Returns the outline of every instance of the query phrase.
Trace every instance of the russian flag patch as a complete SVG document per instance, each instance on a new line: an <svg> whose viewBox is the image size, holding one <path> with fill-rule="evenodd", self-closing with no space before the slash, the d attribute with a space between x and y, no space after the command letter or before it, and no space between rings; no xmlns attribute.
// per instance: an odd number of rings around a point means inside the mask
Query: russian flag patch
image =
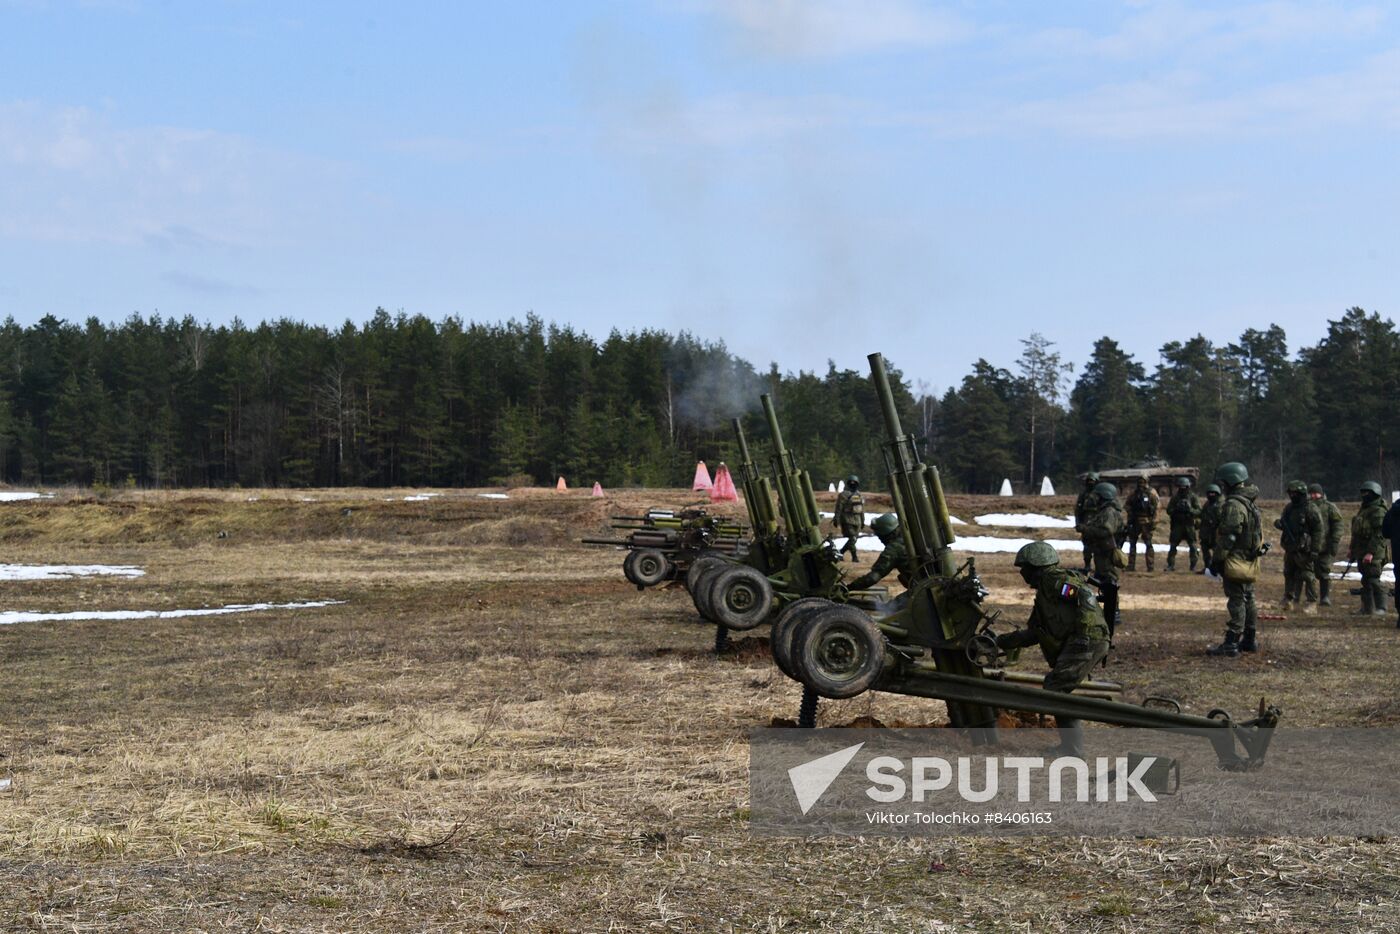
<svg viewBox="0 0 1400 934"><path fill-rule="evenodd" d="M1060 593L1061 597L1066 600L1071 600L1076 598L1078 592L1076 587L1068 583L1066 583L1061 586Z"/></svg>

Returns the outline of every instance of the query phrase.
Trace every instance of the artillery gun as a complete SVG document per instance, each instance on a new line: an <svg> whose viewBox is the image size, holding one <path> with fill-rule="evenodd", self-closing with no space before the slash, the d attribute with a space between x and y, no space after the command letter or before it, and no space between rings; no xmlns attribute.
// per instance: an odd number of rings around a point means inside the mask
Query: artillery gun
<svg viewBox="0 0 1400 934"><path fill-rule="evenodd" d="M624 539L585 538L583 544L619 547L628 551L623 563L624 576L640 590L671 580L682 579L701 553L735 555L743 553L745 529L740 523L727 517L709 514L704 508L688 507L679 511L650 509L642 516L611 516L611 528L629 532Z"/></svg>
<svg viewBox="0 0 1400 934"><path fill-rule="evenodd" d="M840 557L829 538L822 538L819 513L808 472L798 467L784 440L770 395L760 396L774 447L771 459L773 482L762 476L751 455L740 420L733 421L740 452L738 472L755 537L743 556L704 555L694 563L686 580L700 616L717 624L716 649L723 648L729 630L749 630L771 620L774 609L780 610L809 598L820 597L826 602L857 602L873 607L888 594L885 588L851 592L844 587ZM772 506L775 487L783 526L782 532Z"/></svg>
<svg viewBox="0 0 1400 934"><path fill-rule="evenodd" d="M915 439L902 430L882 355L870 354L872 377L879 396L888 439L883 449L904 543L913 565L907 591L874 613L824 600L794 602L774 625L771 642L775 661L784 672L805 686L801 725L812 726L816 708L807 697L848 698L870 690L938 699L946 703L952 727L966 731L974 743L995 743L998 709L1010 709L1140 728L1167 729L1209 739L1222 769L1247 770L1260 767L1282 711L1261 702L1257 718L1237 722L1219 708L1204 716L1183 714L1175 700L1149 697L1141 707L1111 699L1120 689L1111 682L1082 682L1074 694L1053 693L1028 685L1026 675L995 671L998 654L987 630L996 620L982 609L985 592L972 559L956 567L950 547L954 540L938 471L920 461Z"/></svg>

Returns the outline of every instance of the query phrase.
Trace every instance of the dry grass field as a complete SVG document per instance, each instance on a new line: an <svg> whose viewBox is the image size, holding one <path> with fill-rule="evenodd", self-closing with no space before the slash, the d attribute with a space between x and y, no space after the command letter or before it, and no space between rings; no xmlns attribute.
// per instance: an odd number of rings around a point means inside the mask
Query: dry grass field
<svg viewBox="0 0 1400 934"><path fill-rule="evenodd" d="M626 493L595 501L583 493L519 490L503 501L455 490L424 500L381 490L82 495L0 504L0 562L139 565L145 577L0 582L0 611L163 610L261 602L344 601L327 607L202 617L31 622L0 627L0 776L13 782L0 796L0 931L1143 931L1376 931L1400 928L1400 844L1352 839L1135 839L775 840L751 838L747 828L747 731L795 715L799 689L772 665L764 638L741 639L720 657L682 589L637 592L622 580L619 552L576 545L579 536L605 530L608 513L686 502L684 491ZM1288 725L1400 724L1400 635L1392 620L1353 620L1345 590L1332 614L1263 623L1264 653L1234 661L1207 659L1201 650L1220 636L1224 608L1217 584L1192 574L1163 575L1126 577L1124 631L1110 671L1133 698L1170 693L1196 713L1218 704L1246 713L1263 695L1284 708ZM942 705L881 694L822 705L821 723L941 721ZM994 603L1022 616L1029 600L1006 555L978 558ZM953 498L959 516L1013 509L1067 513L1072 500ZM1276 557L1260 592L1271 607L1282 592Z"/></svg>

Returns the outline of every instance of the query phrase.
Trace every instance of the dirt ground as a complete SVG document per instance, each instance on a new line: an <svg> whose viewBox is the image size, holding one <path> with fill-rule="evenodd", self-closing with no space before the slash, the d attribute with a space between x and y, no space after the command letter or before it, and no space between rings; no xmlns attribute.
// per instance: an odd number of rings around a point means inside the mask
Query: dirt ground
<svg viewBox="0 0 1400 934"><path fill-rule="evenodd" d="M344 601L328 607L191 618L30 622L0 627L0 785L0 927L0 931L1181 931L1375 931L1400 929L1400 844L1358 839L1134 839L770 840L748 834L747 731L795 714L800 690L773 666L763 638L745 638L720 657L682 589L638 591L622 579L620 552L577 545L579 536L605 531L608 514L687 502L684 491L629 492L604 498L521 489L495 500L465 490L406 500L422 490L137 493L0 503L0 562L132 565L145 577L0 582L0 611L161 610L259 602ZM1169 693L1195 713L1220 704L1245 714L1263 697L1283 707L1290 726L1400 724L1400 637L1393 620L1354 620L1346 584L1332 613L1262 623L1263 653L1231 662L1203 656L1225 618L1218 584L1191 573L1164 574L1125 578L1125 624L1109 675L1126 683L1128 699ZM874 694L821 706L821 723L941 721L938 702ZM994 603L1021 618L1029 601L1007 555L977 558ZM966 519L991 511L1069 512L1072 499L953 498L952 511ZM1282 592L1278 562L1271 555L1260 591L1268 613ZM1000 530L1002 536L1068 537L1072 532Z"/></svg>

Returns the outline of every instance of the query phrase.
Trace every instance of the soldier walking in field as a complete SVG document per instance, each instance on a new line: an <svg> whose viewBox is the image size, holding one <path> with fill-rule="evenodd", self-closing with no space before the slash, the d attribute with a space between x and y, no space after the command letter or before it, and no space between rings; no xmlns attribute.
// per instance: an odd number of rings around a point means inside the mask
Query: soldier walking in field
<svg viewBox="0 0 1400 934"><path fill-rule="evenodd" d="M1201 570L1197 572L1203 574L1210 568L1214 555L1221 508L1221 490L1218 484L1212 483L1206 486L1206 502L1202 505L1199 520L1199 530L1201 550Z"/></svg>
<svg viewBox="0 0 1400 934"><path fill-rule="evenodd" d="M1170 523L1169 549L1166 566L1168 572L1174 571L1178 546L1184 541L1189 545L1189 570L1195 570L1199 554L1197 544L1197 527L1202 508L1188 477L1179 477L1176 482L1177 490L1169 501L1166 510Z"/></svg>
<svg viewBox="0 0 1400 934"><path fill-rule="evenodd" d="M1262 540L1262 520L1256 503L1258 488L1250 482L1247 468L1240 462L1228 462L1218 469L1216 479L1225 490L1211 571L1222 578L1229 616L1223 642L1207 650L1207 655L1223 657L1237 657L1240 652L1257 652L1257 609L1254 593L1254 584L1258 577L1260 558L1266 549Z"/></svg>
<svg viewBox="0 0 1400 934"><path fill-rule="evenodd" d="M1110 483L1103 482L1096 485L1083 526L1083 538L1090 549L1093 562L1093 577L1097 581L1103 596L1103 609L1111 635L1121 623L1119 608L1119 588L1120 570L1125 564L1120 546L1120 538L1125 522L1122 510L1117 501L1117 487Z"/></svg>
<svg viewBox="0 0 1400 934"><path fill-rule="evenodd" d="M1083 573L1061 567L1055 548L1042 540L1024 545L1015 556L1015 563L1025 582L1035 590L1033 608L1026 627L995 637L999 649L1012 651L1037 644L1051 669L1044 678L1043 687L1047 691L1070 693L1106 656L1110 647L1110 632L1105 613ZM1083 729L1078 718L1056 716L1055 721L1060 734L1058 755L1080 757L1084 754Z"/></svg>
<svg viewBox="0 0 1400 934"><path fill-rule="evenodd" d="M859 490L860 478L853 474L847 477L843 490L838 494L835 506L833 524L846 539L839 553L850 552L852 563L859 563L857 541L864 527L864 509L863 498Z"/></svg>
<svg viewBox="0 0 1400 934"><path fill-rule="evenodd" d="M1323 487L1316 482L1308 485L1309 497L1320 512L1323 521L1324 539L1318 550L1314 571L1318 589L1316 594L1309 584L1306 597L1309 602L1317 598L1319 606L1331 606L1330 588L1333 566L1340 548L1345 525L1341 512L1336 505L1327 499Z"/></svg>
<svg viewBox="0 0 1400 934"><path fill-rule="evenodd" d="M1083 566L1086 571L1091 567L1092 553L1090 545L1084 534L1084 524L1089 512L1094 495L1094 489L1099 483L1099 474L1095 471L1088 471L1082 476L1083 484L1076 501L1074 513L1076 532L1080 534L1083 553Z"/></svg>
<svg viewBox="0 0 1400 934"><path fill-rule="evenodd" d="M1153 533L1159 505L1159 496L1149 485L1146 477L1140 477L1133 492L1128 496L1126 510L1129 548L1127 567L1128 571L1136 571L1136 553L1139 540L1144 544L1145 567L1147 572L1153 572L1155 565L1155 560L1153 544Z"/></svg>
<svg viewBox="0 0 1400 934"><path fill-rule="evenodd" d="M1361 574L1361 608L1353 615L1366 615L1385 616L1387 608L1385 592L1379 579L1388 557L1388 542L1383 532L1386 511L1379 484L1374 481L1367 481L1361 485L1361 506L1351 523L1351 537L1349 547L1349 559L1356 564Z"/></svg>
<svg viewBox="0 0 1400 934"><path fill-rule="evenodd" d="M1286 489L1290 500L1279 519L1275 520L1274 527L1281 530L1281 545L1284 552L1284 596L1279 608L1286 611L1304 602L1304 589L1314 590L1316 585L1315 568L1320 547L1325 545L1326 529L1320 512L1314 502L1309 499L1306 485L1301 479L1288 482ZM1309 604L1302 611L1310 616L1317 612L1315 605Z"/></svg>

